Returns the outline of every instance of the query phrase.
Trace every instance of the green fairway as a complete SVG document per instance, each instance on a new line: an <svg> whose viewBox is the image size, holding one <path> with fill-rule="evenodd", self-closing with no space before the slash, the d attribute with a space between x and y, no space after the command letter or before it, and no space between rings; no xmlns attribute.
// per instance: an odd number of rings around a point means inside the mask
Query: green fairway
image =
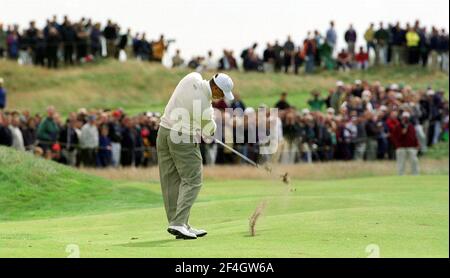
<svg viewBox="0 0 450 278"><path fill-rule="evenodd" d="M67 257L66 247L71 244L78 245L81 257L367 257L366 247L371 244L377 244L381 257L449 257L449 192L448 175L432 175L416 177L397 177L393 176L319 181L293 180L292 186L296 191L291 191L279 181L248 180L206 181L191 215L191 225L209 230L208 236L192 241L176 240L166 232L166 223L158 181L146 183L110 181L81 173L75 170L0 148L0 207L1 211L0 234L0 257ZM263 200L267 201L267 208L257 224L257 236L249 237L248 219L258 204ZM11 160L5 165L6 157Z"/></svg>

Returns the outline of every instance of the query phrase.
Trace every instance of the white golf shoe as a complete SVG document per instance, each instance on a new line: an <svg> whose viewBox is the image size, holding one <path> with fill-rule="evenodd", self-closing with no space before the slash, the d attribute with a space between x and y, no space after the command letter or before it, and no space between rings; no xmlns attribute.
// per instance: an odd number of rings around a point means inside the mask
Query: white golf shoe
<svg viewBox="0 0 450 278"><path fill-rule="evenodd" d="M202 229L196 229L192 227L188 226L188 231L194 234L198 237L202 237L206 235L207 235L207 231Z"/></svg>
<svg viewBox="0 0 450 278"><path fill-rule="evenodd" d="M175 236L180 239L195 239L197 238L196 234L191 232L185 225L181 225L183 226L169 226L167 230L169 233Z"/></svg>

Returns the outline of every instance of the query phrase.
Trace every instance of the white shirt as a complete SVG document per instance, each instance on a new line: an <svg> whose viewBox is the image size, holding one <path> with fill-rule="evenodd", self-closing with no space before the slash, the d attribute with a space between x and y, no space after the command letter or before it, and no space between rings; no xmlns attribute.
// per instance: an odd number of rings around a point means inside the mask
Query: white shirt
<svg viewBox="0 0 450 278"><path fill-rule="evenodd" d="M12 134L12 139L13 139L12 143L12 147L18 150L24 151L25 150L22 132L21 131L18 127L15 127L11 125L9 125L9 128Z"/></svg>
<svg viewBox="0 0 450 278"><path fill-rule="evenodd" d="M81 148L97 148L99 145L99 135L97 127L88 123L86 123L81 129L80 144Z"/></svg>
<svg viewBox="0 0 450 278"><path fill-rule="evenodd" d="M213 135L216 129L216 124L213 118L214 112L211 101L212 97L212 92L208 81L204 80L199 73L193 72L184 77L178 84L173 93L164 111L160 125L168 129L180 131L184 134L195 135L197 134L196 130L202 130L202 133L208 135Z"/></svg>

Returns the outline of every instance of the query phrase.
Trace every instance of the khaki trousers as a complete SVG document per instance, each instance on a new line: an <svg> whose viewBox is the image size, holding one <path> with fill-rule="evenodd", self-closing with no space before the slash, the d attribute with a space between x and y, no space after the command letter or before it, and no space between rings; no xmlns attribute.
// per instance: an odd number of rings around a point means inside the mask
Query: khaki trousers
<svg viewBox="0 0 450 278"><path fill-rule="evenodd" d="M161 188L166 212L169 225L188 225L191 208L195 201L202 185L202 158L199 145L195 143L173 143L170 137L170 130L161 126L159 129L157 139L157 153L159 168Z"/></svg>

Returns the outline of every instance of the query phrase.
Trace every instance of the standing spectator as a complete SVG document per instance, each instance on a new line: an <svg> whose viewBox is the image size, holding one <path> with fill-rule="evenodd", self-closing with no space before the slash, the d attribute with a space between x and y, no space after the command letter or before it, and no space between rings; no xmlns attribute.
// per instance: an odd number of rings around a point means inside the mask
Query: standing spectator
<svg viewBox="0 0 450 278"><path fill-rule="evenodd" d="M326 33L326 42L331 48L333 53L336 46L337 40L337 34L335 29L335 25L334 21L330 21L330 26Z"/></svg>
<svg viewBox="0 0 450 278"><path fill-rule="evenodd" d="M348 52L353 56L355 53L355 46L357 38L357 34L351 23L349 27L349 28L345 33L344 38L348 46Z"/></svg>
<svg viewBox="0 0 450 278"><path fill-rule="evenodd" d="M282 62L282 55L283 47L279 44L278 40L276 40L273 47L273 50L275 54L275 72L279 72L281 70Z"/></svg>
<svg viewBox="0 0 450 278"><path fill-rule="evenodd" d="M283 134L284 140L282 144L282 149L280 161L284 164L293 164L297 158L300 134L301 132L301 128L299 124L296 120L295 112L290 111L286 114L283 126Z"/></svg>
<svg viewBox="0 0 450 278"><path fill-rule="evenodd" d="M364 34L364 38L366 41L367 47L367 51L370 56L370 52L371 48L374 52L376 52L375 45L375 34L374 25L375 24L371 23L367 30L366 30Z"/></svg>
<svg viewBox="0 0 450 278"><path fill-rule="evenodd" d="M217 70L218 66L218 64L213 55L213 53L210 49L210 51L208 51L206 59L204 61L204 69L208 71L212 71Z"/></svg>
<svg viewBox="0 0 450 278"><path fill-rule="evenodd" d="M284 110L290 108L290 106L288 102L287 101L287 94L286 92L282 92L280 96L280 97L279 101L275 104L275 108L279 109L280 110Z"/></svg>
<svg viewBox="0 0 450 278"><path fill-rule="evenodd" d="M79 139L76 130L77 121L76 116L70 116L65 125L61 130L59 136L59 141L61 145L61 154L65 159L70 166L75 166L77 161L76 162L77 152L77 147L79 143Z"/></svg>
<svg viewBox="0 0 450 278"><path fill-rule="evenodd" d="M441 66L442 70L448 74L449 72L449 34L447 33L445 29L442 29L440 34L439 41L439 52L441 59Z"/></svg>
<svg viewBox="0 0 450 278"><path fill-rule="evenodd" d="M374 33L374 37L376 42L376 48L375 46L376 53L375 62L377 65L381 63L385 65L388 61L388 50L389 34L388 30L384 28L383 22L380 22L379 27L379 29Z"/></svg>
<svg viewBox="0 0 450 278"><path fill-rule="evenodd" d="M410 112L403 112L401 118L401 122L395 128L393 132L393 140L395 145L398 171L399 175L403 175L405 171L405 166L408 159L411 163L412 175L419 175L419 162L417 156L419 145L416 135L416 132L414 126L410 121Z"/></svg>
<svg viewBox="0 0 450 278"><path fill-rule="evenodd" d="M37 139L36 120L34 117L29 117L26 121L26 123L22 129L22 134L24 142L25 149L30 151L34 149L36 142Z"/></svg>
<svg viewBox="0 0 450 278"><path fill-rule="evenodd" d="M125 116L122 121L123 129L122 128L121 155L121 164L123 167L127 167L132 166L135 159L135 155L136 137L133 130L133 124L131 119L127 116Z"/></svg>
<svg viewBox="0 0 450 278"><path fill-rule="evenodd" d="M6 54L7 46L7 36L8 36L6 31L4 30L3 25L0 21L0 58L3 58L7 56Z"/></svg>
<svg viewBox="0 0 450 278"><path fill-rule="evenodd" d="M112 117L111 120L108 125L109 127L109 131L108 133L111 140L112 162L113 167L118 167L120 164L121 158L120 160L121 152L122 130L122 128L120 124L120 120L122 116L122 113L118 110L117 110L112 113Z"/></svg>
<svg viewBox="0 0 450 278"><path fill-rule="evenodd" d="M10 129L9 128L9 120L6 118L0 110L0 145L7 146L12 146L13 142L13 137Z"/></svg>
<svg viewBox="0 0 450 278"><path fill-rule="evenodd" d="M420 37L419 35L414 28L410 27L407 32L406 35L406 44L408 51L408 64L412 65L417 64L418 64L420 55L420 51L419 47L420 41Z"/></svg>
<svg viewBox="0 0 450 278"><path fill-rule="evenodd" d="M43 150L44 152L52 146L57 141L59 133L59 127L56 121L56 109L52 106L47 107L47 117L41 121L38 127L37 133L37 137L39 141L39 145Z"/></svg>
<svg viewBox="0 0 450 278"><path fill-rule="evenodd" d="M11 124L10 122L9 128L11 132L12 138L12 147L20 151L25 151L25 149L22 132L21 131L19 127L20 127L20 119L18 114L14 114L11 119Z"/></svg>
<svg viewBox="0 0 450 278"><path fill-rule="evenodd" d="M66 18L62 25L62 36L64 52L64 61L66 65L72 65L74 64L73 57L76 40L76 32L71 22Z"/></svg>
<svg viewBox="0 0 450 278"><path fill-rule="evenodd" d="M304 54L301 47L302 46L298 46L297 50L294 55L294 73L297 75L299 71L299 69L302 65L304 61Z"/></svg>
<svg viewBox="0 0 450 278"><path fill-rule="evenodd" d="M110 57L115 57L116 53L116 41L118 36L117 33L117 29L115 24L113 24L111 20L107 20L107 26L104 28L103 33L104 38L105 36L106 42L106 46L107 56Z"/></svg>
<svg viewBox="0 0 450 278"><path fill-rule="evenodd" d="M332 93L331 97L330 98L330 107L334 109L334 111L339 111L342 104L344 100L345 96L345 90L344 83L341 81L337 81L336 84L336 91Z"/></svg>
<svg viewBox="0 0 450 278"><path fill-rule="evenodd" d="M80 145L80 161L83 166L88 167L94 167L96 164L96 151L99 146L99 136L98 129L96 123L96 115L89 115L87 119L87 123L82 126L81 130L81 134L79 139Z"/></svg>
<svg viewBox="0 0 450 278"><path fill-rule="evenodd" d="M0 113L1 111L1 110L5 109L7 101L7 92L5 88L4 87L4 80L1 76L0 79Z"/></svg>
<svg viewBox="0 0 450 278"><path fill-rule="evenodd" d="M303 52L303 56L306 61L305 68L305 72L308 73L314 73L315 57L317 51L316 46L316 42L314 38L307 38L304 43Z"/></svg>
<svg viewBox="0 0 450 278"><path fill-rule="evenodd" d="M364 70L368 68L369 64L369 53L364 51L363 47L359 47L359 52L355 55L355 59L357 67Z"/></svg>
<svg viewBox="0 0 450 278"><path fill-rule="evenodd" d="M163 58L164 54L168 47L168 42L167 44L164 38L164 35L161 34L159 40L153 43L152 46L152 57L154 61L161 63Z"/></svg>
<svg viewBox="0 0 450 278"><path fill-rule="evenodd" d="M292 59L294 54L295 46L291 39L291 36L288 36L286 41L283 47L284 57L284 69L285 73L288 73L289 69L292 64Z"/></svg>
<svg viewBox="0 0 450 278"><path fill-rule="evenodd" d="M430 50L430 65L431 69L437 70L439 67L438 68L439 46L439 32L433 25L430 37L430 42L429 46Z"/></svg>
<svg viewBox="0 0 450 278"><path fill-rule="evenodd" d="M97 153L97 165L102 168L109 167L111 164L111 160L112 156L111 149L112 148L111 144L111 140L110 140L108 135L109 131L108 126L105 125L100 128L99 147L99 149Z"/></svg>
<svg viewBox="0 0 450 278"><path fill-rule="evenodd" d="M263 62L264 72L273 72L275 68L276 55L272 45L269 43L267 43L267 46L263 53Z"/></svg>
<svg viewBox="0 0 450 278"><path fill-rule="evenodd" d="M98 57L102 56L102 50L101 37L102 33L100 28L100 24L99 23L95 23L91 29L89 37L90 43L90 52L94 57Z"/></svg>
<svg viewBox="0 0 450 278"><path fill-rule="evenodd" d="M391 60L394 65L398 65L403 64L405 53L406 32L401 27L399 22L397 22L395 26L392 29L392 51Z"/></svg>
<svg viewBox="0 0 450 278"><path fill-rule="evenodd" d="M77 51L76 55L78 64L80 62L81 62L85 61L88 55L88 43L89 35L86 29L81 22L75 25L76 35L76 47Z"/></svg>
<svg viewBox="0 0 450 278"><path fill-rule="evenodd" d="M428 63L428 59L430 51L430 39L428 35L425 27L423 28L416 29L420 39L419 44L420 59L422 64L422 67L427 67Z"/></svg>
<svg viewBox="0 0 450 278"><path fill-rule="evenodd" d="M49 30L48 36L46 41L47 51L47 64L48 68L55 68L55 70L58 66L58 58L57 56L60 43L61 39L57 29L54 27L50 27Z"/></svg>

